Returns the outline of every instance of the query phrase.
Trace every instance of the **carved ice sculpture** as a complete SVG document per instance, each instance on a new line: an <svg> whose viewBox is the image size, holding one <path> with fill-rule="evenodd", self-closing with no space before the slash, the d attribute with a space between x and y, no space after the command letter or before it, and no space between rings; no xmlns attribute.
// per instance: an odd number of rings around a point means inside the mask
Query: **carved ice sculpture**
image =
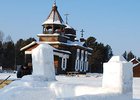
<svg viewBox="0 0 140 100"><path fill-rule="evenodd" d="M131 63L126 61L122 56L114 56L108 61L110 62L104 63L103 68L104 66L104 70L103 77L102 86L106 88L112 88L114 90L118 91L119 93L123 93L132 92L132 79L133 81L132 77L133 79L132 65Z"/></svg>
<svg viewBox="0 0 140 100"><path fill-rule="evenodd" d="M42 77L46 79L44 80L51 80L49 81L55 80L55 76L54 63L53 47L52 47L48 44L44 44L46 43L42 44L41 44L36 48L32 50L32 55L33 71L33 76L42 76Z"/></svg>

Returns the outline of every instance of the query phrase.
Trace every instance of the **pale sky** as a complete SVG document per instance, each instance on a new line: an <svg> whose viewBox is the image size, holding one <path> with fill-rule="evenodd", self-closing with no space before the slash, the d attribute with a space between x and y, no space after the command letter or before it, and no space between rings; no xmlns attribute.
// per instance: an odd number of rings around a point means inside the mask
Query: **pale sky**
<svg viewBox="0 0 140 100"><path fill-rule="evenodd" d="M68 18L69 18L68 22L70 26L71 26L77 30L77 36L80 37L80 32L82 28L85 31L84 36L86 38L92 36L96 38L98 42L102 42L102 43L110 45L112 47L114 55L122 55L126 49L126 51L131 51L138 57L140 57L140 48L139 44L140 32L140 0L57 0L57 4L59 12L65 22L65 16L63 15L67 13L70 14ZM51 10L54 0L1 0L0 3L0 29L5 35L5 37L9 35L11 36L13 41L17 41L21 38L26 39L30 37L34 37L38 40L37 36L36 35L40 33L42 33L42 24L48 16Z"/></svg>

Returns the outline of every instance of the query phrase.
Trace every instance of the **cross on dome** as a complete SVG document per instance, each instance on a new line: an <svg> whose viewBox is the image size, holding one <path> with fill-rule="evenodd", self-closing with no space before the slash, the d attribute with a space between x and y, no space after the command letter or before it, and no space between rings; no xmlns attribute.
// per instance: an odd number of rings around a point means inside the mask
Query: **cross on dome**
<svg viewBox="0 0 140 100"><path fill-rule="evenodd" d="M56 0L54 0L54 2L53 6L56 6Z"/></svg>
<svg viewBox="0 0 140 100"><path fill-rule="evenodd" d="M82 33L86 32L82 29L80 32L81 32L81 36L82 38L84 34Z"/></svg>

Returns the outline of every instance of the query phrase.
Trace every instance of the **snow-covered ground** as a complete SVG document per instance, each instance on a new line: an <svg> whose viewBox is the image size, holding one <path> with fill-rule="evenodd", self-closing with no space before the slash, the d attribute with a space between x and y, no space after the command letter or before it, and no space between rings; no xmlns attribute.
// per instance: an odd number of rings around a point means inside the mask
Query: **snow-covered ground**
<svg viewBox="0 0 140 100"><path fill-rule="evenodd" d="M140 100L140 87L139 85L140 81L138 78L134 78L134 82L133 87L132 86L133 77L132 76L132 64L126 61L123 57L119 56L114 56L106 63L104 63L103 68L104 68L104 72L103 76L99 74L92 74L73 76L56 76L55 78L54 62L53 57L53 48L51 47L47 44L40 44L37 48L32 51L33 72L32 75L28 75L23 77L22 79L17 79L16 81L15 75L11 75L10 80L14 80L15 78L15 81L11 83L11 84L0 90L0 100ZM9 76L8 74L0 74L1 78L5 79L5 78ZM133 91L132 93L132 88L133 88L134 93ZM48 60L45 59L48 58Z"/></svg>
<svg viewBox="0 0 140 100"><path fill-rule="evenodd" d="M0 73L0 80L4 80L5 79L9 76L10 76L8 80L13 80L17 79L16 74L12 73Z"/></svg>
<svg viewBox="0 0 140 100"><path fill-rule="evenodd" d="M120 95L122 94L109 93L109 92L111 91L106 89L105 91L104 91L100 88L102 84L102 75L100 74L92 74L90 75L85 76L83 75L78 76L80 77L74 76L73 77L67 76L56 76L57 81L55 82L45 82L31 81L32 80L28 77L24 77L24 78L20 80L16 80L16 81L11 83L10 85L5 87L5 88L0 90L0 100L27 100L25 99L32 100L56 100L57 97L57 100L93 100L93 98L96 100L102 100L102 98L106 98L103 100L128 100L127 97L128 97L132 94L128 94ZM140 78L133 78L133 100L140 100ZM0 73L0 79L4 79L10 75L11 75L10 80L16 79L16 75L14 74ZM99 94L99 92L107 92L110 94L106 95L107 94L101 95ZM28 98L26 95L25 95L23 94L29 94ZM56 90L52 89L54 88L58 88ZM27 90L28 88L28 92ZM30 80L30 83L29 81Z"/></svg>

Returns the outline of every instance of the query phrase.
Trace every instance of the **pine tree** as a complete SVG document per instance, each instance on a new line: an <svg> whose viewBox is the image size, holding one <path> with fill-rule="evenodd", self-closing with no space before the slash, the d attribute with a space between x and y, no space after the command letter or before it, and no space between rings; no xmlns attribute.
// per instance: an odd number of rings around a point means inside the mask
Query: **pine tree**
<svg viewBox="0 0 140 100"><path fill-rule="evenodd" d="M37 41L33 38L30 38L26 40L20 39L18 40L15 46L16 54L16 65L23 65L25 62L25 56L24 52L21 52L20 49L25 46L29 44L33 41Z"/></svg>
<svg viewBox="0 0 140 100"><path fill-rule="evenodd" d="M122 56L128 61L129 61L134 58L136 58L136 56L131 52L133 51L131 51L127 53L127 51L125 51Z"/></svg>
<svg viewBox="0 0 140 100"><path fill-rule="evenodd" d="M1 30L0 33L0 41L3 42L4 34Z"/></svg>
<svg viewBox="0 0 140 100"><path fill-rule="evenodd" d="M138 57L138 61L140 61L140 57Z"/></svg>
<svg viewBox="0 0 140 100"><path fill-rule="evenodd" d="M3 45L3 56L4 54L3 61L3 66L5 66L5 67L10 69L14 69L15 55L15 46L13 41L6 41L8 42L4 42Z"/></svg>
<svg viewBox="0 0 140 100"><path fill-rule="evenodd" d="M128 51L127 60L128 61L129 61L134 58L135 58L134 54L130 51L129 53Z"/></svg>
<svg viewBox="0 0 140 100"><path fill-rule="evenodd" d="M103 71L103 63L108 61L112 56L113 55L111 47L108 45L104 46L104 44L103 43L99 43L95 41L97 40L93 37L89 37L86 41L84 45L85 46L92 48L93 50L92 54L89 60L89 64L91 65L90 72L95 72L102 73Z"/></svg>
<svg viewBox="0 0 140 100"><path fill-rule="evenodd" d="M96 41L96 38L92 37L90 37L85 41L84 46L89 47L93 48L92 47L92 45L93 47Z"/></svg>
<svg viewBox="0 0 140 100"><path fill-rule="evenodd" d="M125 51L122 56L127 60L128 59L127 56L127 52Z"/></svg>
<svg viewBox="0 0 140 100"><path fill-rule="evenodd" d="M113 55L112 48L108 45L105 46L106 50L106 58L105 58L107 62Z"/></svg>
<svg viewBox="0 0 140 100"><path fill-rule="evenodd" d="M23 39L19 39L15 45L15 49L16 53L15 56L16 54L16 60L15 65L23 65L24 63L24 53L20 52L20 49L24 46L25 46L24 40Z"/></svg>
<svg viewBox="0 0 140 100"><path fill-rule="evenodd" d="M3 62L3 56L4 58L3 53L3 45L1 41L0 42L0 66L2 66Z"/></svg>

